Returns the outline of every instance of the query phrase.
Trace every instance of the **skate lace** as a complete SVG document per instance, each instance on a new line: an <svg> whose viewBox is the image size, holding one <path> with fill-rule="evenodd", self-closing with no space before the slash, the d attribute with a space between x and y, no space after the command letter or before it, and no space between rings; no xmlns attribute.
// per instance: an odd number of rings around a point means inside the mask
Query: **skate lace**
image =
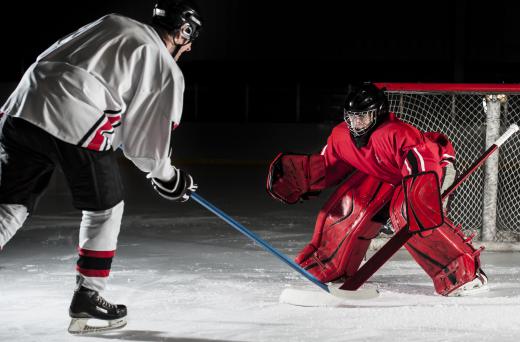
<svg viewBox="0 0 520 342"><path fill-rule="evenodd" d="M97 304L102 307L109 309L116 309L116 305L112 304L108 302L102 297L98 295L96 299Z"/></svg>

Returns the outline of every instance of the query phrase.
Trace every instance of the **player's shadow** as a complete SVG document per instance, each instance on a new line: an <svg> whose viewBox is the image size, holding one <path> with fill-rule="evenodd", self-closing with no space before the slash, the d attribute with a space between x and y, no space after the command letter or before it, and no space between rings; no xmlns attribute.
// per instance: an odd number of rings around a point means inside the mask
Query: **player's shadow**
<svg viewBox="0 0 520 342"><path fill-rule="evenodd" d="M108 339L128 341L138 341L161 342L230 342L230 340L219 340L211 339L195 338L175 337L171 337L165 336L166 332L159 331L137 330L121 330L119 331L107 332L103 333L84 335L81 337L91 337Z"/></svg>

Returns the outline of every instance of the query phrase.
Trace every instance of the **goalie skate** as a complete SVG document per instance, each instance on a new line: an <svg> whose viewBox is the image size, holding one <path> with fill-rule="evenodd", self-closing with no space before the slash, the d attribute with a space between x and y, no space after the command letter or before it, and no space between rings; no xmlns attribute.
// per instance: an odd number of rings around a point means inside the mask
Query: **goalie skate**
<svg viewBox="0 0 520 342"><path fill-rule="evenodd" d="M455 297L470 296L478 294L489 291L488 282L487 276L485 274L481 269L477 273L477 277L473 280L461 286L447 295L450 297Z"/></svg>
<svg viewBox="0 0 520 342"><path fill-rule="evenodd" d="M126 306L112 304L108 302L103 298L96 291L80 286L75 292L70 306L69 313L71 320L68 330L70 334L79 334L96 333L123 328L127 323L126 319L127 311Z"/></svg>

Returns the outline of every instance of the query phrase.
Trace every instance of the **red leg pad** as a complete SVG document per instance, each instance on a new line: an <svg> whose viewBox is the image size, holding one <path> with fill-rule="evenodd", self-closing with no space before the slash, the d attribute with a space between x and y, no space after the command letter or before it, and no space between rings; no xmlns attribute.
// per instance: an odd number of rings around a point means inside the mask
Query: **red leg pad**
<svg viewBox="0 0 520 342"><path fill-rule="evenodd" d="M471 255L463 254L450 263L446 268L436 274L433 278L433 280L436 292L442 295L447 295L452 291L475 278L477 269L475 259Z"/></svg>
<svg viewBox="0 0 520 342"><path fill-rule="evenodd" d="M471 243L471 238L469 238L445 215L444 221L443 225L435 229L414 235L405 246L415 260L433 280L436 292L443 295L447 294L466 283L475 279L476 273L480 267L480 249L475 249ZM399 230L406 227L406 212L404 204L404 197L401 186L395 192L391 207L391 218L394 229Z"/></svg>
<svg viewBox="0 0 520 342"><path fill-rule="evenodd" d="M355 273L359 267L370 244L370 240L378 235L381 223L371 220L391 198L394 190L393 186L361 173L357 172L338 188L321 210L318 216L313 237L310 243L300 252L295 261L321 281L328 282L344 276L349 276Z"/></svg>
<svg viewBox="0 0 520 342"><path fill-rule="evenodd" d="M419 234L414 235L405 246L412 256L433 280L436 292L442 295L446 295L462 285L474 279L480 266L480 259L479 261L480 250L475 249L468 238L447 218L445 218L445 223L440 227L434 230L426 236L422 236Z"/></svg>

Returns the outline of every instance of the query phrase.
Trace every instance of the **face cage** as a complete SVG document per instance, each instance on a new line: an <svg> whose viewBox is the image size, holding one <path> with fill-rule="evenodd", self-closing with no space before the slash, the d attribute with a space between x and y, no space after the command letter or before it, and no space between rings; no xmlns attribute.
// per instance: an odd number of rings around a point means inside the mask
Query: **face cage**
<svg viewBox="0 0 520 342"><path fill-rule="evenodd" d="M194 14L192 11L187 11L183 13L183 17L185 17L186 22L182 25L180 30L181 34L188 42L192 42L198 37L202 23Z"/></svg>
<svg viewBox="0 0 520 342"><path fill-rule="evenodd" d="M197 26L189 22L184 24L183 25L183 26L175 32L180 32L181 36L185 39L186 39L185 43L184 43L178 46L185 46L193 42L198 36L200 31Z"/></svg>
<svg viewBox="0 0 520 342"><path fill-rule="evenodd" d="M195 40L198 36L200 32L200 27L202 26L202 22L194 15L193 11L188 10L182 14L184 23L178 30L181 34L182 37L186 39L186 43L182 44L181 46L187 45ZM166 10L158 8L154 8L153 13L153 17L166 17Z"/></svg>
<svg viewBox="0 0 520 342"><path fill-rule="evenodd" d="M353 136L357 137L361 136L365 134L373 127L374 127L377 121L377 116L378 110L374 109L372 110L364 111L360 112L356 112L344 110L344 120L347 124ZM352 117L362 117L364 121L364 118L370 116L371 116L371 122L365 127L357 129L352 121Z"/></svg>

